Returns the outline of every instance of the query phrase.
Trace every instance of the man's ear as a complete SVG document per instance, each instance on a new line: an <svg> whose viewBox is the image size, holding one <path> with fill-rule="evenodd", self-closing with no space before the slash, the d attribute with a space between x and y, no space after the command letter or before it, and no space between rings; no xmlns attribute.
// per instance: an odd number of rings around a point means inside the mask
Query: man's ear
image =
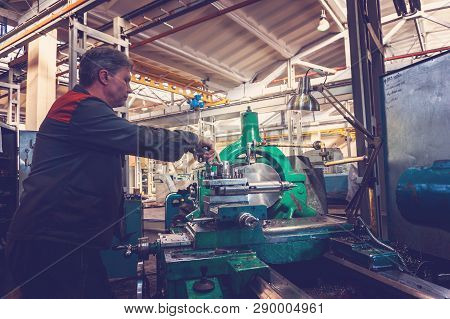
<svg viewBox="0 0 450 319"><path fill-rule="evenodd" d="M109 80L109 76L108 71L107 71L104 69L100 69L98 72L98 79L101 84L106 85L108 84Z"/></svg>

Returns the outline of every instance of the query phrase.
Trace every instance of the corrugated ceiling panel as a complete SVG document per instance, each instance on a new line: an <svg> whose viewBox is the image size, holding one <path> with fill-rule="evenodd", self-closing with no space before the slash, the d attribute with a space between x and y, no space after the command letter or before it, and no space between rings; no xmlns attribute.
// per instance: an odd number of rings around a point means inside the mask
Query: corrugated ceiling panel
<svg viewBox="0 0 450 319"><path fill-rule="evenodd" d="M199 58L212 63L248 78L260 73L259 79L272 70L285 58L276 50L230 18L224 15L159 40ZM264 0L236 11L240 15L246 17L264 33L275 39L293 55L301 52L337 33L339 29L331 17L327 15L331 28L326 32L318 32L317 27L322 7L318 0ZM161 64L165 64L200 78L207 78L223 87L234 87L241 82L196 62L183 58L163 50L156 45L146 45L133 51ZM409 20L393 38L385 56L399 55L420 50L414 23ZM340 67L345 65L344 40L342 39L309 56L304 57L305 61L328 67ZM124 14L148 2L140 0L131 2L117 1L100 7L95 12L110 19L115 16ZM447 28L425 20L424 24L426 32L431 32L428 37L427 49L448 45L450 37ZM218 11L212 4L202 8L168 22L171 26L176 27ZM159 17L164 11L169 11L181 6L180 2L173 0L163 5L163 10L157 8L145 14L146 18L140 17L133 19L133 23L142 23L145 19ZM392 0L381 0L381 16L396 14ZM161 25L143 33L150 36L170 30L170 26ZM448 22L449 10L431 13L429 14ZM383 25L383 33L387 34L396 22ZM222 0L228 6L242 2L242 0ZM439 2L436 0L422 0L422 5ZM193 2L185 0L184 3ZM134 42L140 39L134 38Z"/></svg>

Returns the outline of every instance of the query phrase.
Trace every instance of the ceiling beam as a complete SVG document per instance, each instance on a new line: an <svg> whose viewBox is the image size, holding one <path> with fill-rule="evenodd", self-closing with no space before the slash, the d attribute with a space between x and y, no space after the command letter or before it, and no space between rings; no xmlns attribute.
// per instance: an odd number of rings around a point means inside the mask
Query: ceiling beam
<svg viewBox="0 0 450 319"><path fill-rule="evenodd" d="M408 20L402 19L383 37L383 45L387 45L391 42L390 40L401 28L406 22Z"/></svg>
<svg viewBox="0 0 450 319"><path fill-rule="evenodd" d="M15 22L19 22L18 21L20 17L20 15L19 14L15 12L4 8L0 8L0 16L3 17L8 18L6 19L11 20Z"/></svg>
<svg viewBox="0 0 450 319"><path fill-rule="evenodd" d="M447 28L450 28L450 23L449 23L445 21L430 15L424 12L422 12L422 17L427 20L440 25Z"/></svg>
<svg viewBox="0 0 450 319"><path fill-rule="evenodd" d="M286 69L288 65L288 63L284 61L273 71L262 80L259 82L257 83L265 87L275 79L283 73Z"/></svg>
<svg viewBox="0 0 450 319"><path fill-rule="evenodd" d="M347 11L346 4L345 0L327 0L327 2L339 18L343 23L346 23L347 21Z"/></svg>
<svg viewBox="0 0 450 319"><path fill-rule="evenodd" d="M102 3L107 0L77 0L72 3L68 3L51 13L44 12L38 21L33 21L28 24L28 22L24 22L24 27L20 29L16 28L1 38L0 49L0 57L4 56L20 47L25 45L34 39L52 30L56 27L56 24L74 14L85 12Z"/></svg>
<svg viewBox="0 0 450 319"><path fill-rule="evenodd" d="M130 50L140 46L150 43L162 38L197 25L215 18L228 13L256 3L262 0L244 0L244 1L229 7L223 10L219 10L216 12L202 17L179 26L167 31L141 41L130 45Z"/></svg>
<svg viewBox="0 0 450 319"><path fill-rule="evenodd" d="M425 51L426 50L425 33L424 35L423 25L421 25L421 20L420 22L418 17L417 19L414 19L414 22L418 38L421 50L421 51Z"/></svg>
<svg viewBox="0 0 450 319"><path fill-rule="evenodd" d="M346 33L349 31L345 31L337 34L315 45L314 45L308 49L300 52L295 56L292 59L292 60L294 64L296 59L300 60L305 57L339 40L344 38Z"/></svg>
<svg viewBox="0 0 450 319"><path fill-rule="evenodd" d="M329 74L335 74L337 71L334 69L326 67L308 62L297 59L296 59L294 64L301 65L315 70L319 70Z"/></svg>
<svg viewBox="0 0 450 319"><path fill-rule="evenodd" d="M271 47L273 49L280 53L284 58L288 59L294 55L285 43L270 34L270 32L257 23L254 19L240 12L235 11L226 14L226 16L244 28ZM229 7L233 5L229 0L223 0L212 3L213 6L220 10L226 9L227 5Z"/></svg>
<svg viewBox="0 0 450 319"><path fill-rule="evenodd" d="M416 14L419 15L424 12L430 12L442 10L449 8L450 8L450 2L449 0L445 0L445 1L436 2L428 4L422 5L422 9L421 11ZM381 23L382 25L396 21L403 19L403 17L399 16L395 13L388 15L381 18ZM409 16L408 19L414 18L414 16Z"/></svg>
<svg viewBox="0 0 450 319"><path fill-rule="evenodd" d="M207 59L198 57L195 53L190 53L185 50L187 49L179 49L184 46L179 45L175 46L174 45L170 45L160 40L155 40L157 41L152 42L152 45L168 53L176 56L186 61L197 65L203 68L210 69L233 81L238 82L246 82L250 79L224 66L217 62L211 62Z"/></svg>
<svg viewBox="0 0 450 319"><path fill-rule="evenodd" d="M341 32L345 31L346 29L344 26L342 22L336 15L325 0L319 0L319 1L326 11L332 18L338 27Z"/></svg>

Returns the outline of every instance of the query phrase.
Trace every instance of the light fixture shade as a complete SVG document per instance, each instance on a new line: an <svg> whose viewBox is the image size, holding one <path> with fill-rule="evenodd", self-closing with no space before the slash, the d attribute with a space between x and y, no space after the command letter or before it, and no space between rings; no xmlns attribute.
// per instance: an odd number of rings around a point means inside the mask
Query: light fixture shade
<svg viewBox="0 0 450 319"><path fill-rule="evenodd" d="M318 27L317 26L317 30L323 32L327 31L330 27L330 25L326 18L325 10L322 10L322 11Z"/></svg>
<svg viewBox="0 0 450 319"><path fill-rule="evenodd" d="M299 84L296 94L292 96L287 105L287 110L295 110L316 111L320 111L320 105L316 99L311 95L311 91L310 78L306 75Z"/></svg>
<svg viewBox="0 0 450 319"><path fill-rule="evenodd" d="M320 105L316 99L309 93L308 94L302 93L299 98L298 108L301 110L310 111L320 111Z"/></svg>

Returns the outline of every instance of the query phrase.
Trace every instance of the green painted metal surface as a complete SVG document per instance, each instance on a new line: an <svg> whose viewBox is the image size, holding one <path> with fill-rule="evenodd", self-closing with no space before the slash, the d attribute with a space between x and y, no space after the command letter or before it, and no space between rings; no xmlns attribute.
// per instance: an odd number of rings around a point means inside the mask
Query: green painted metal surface
<svg viewBox="0 0 450 319"><path fill-rule="evenodd" d="M188 223L187 227L195 234L193 246L197 249L218 248L244 247L250 244L261 243L264 239L261 227L253 229L249 228L242 228L236 225L231 226L217 227L216 224L201 224L197 223L193 224Z"/></svg>
<svg viewBox="0 0 450 319"><path fill-rule="evenodd" d="M247 165L246 153L249 149L254 156L255 162L269 165L277 171L282 181L294 183L295 187L282 193L280 198L271 208L234 204L220 205L214 213L218 216L213 220L198 220L186 223L184 227L170 228L173 233L184 233L193 240L190 247L165 249L161 250L158 259L161 271L159 274L165 283L166 296L170 298L222 298L237 297L244 292L249 281L257 275L264 277L268 275L268 264L282 264L313 259L322 255L329 247L329 238L351 231L353 226L343 221L324 216L319 216L314 209L307 205L306 176L294 170L286 156L276 146L263 146L259 133L258 114L249 110L242 114L242 135L240 139L223 150L220 154L221 161L229 161L232 166ZM197 173L199 207L189 215L189 220L205 217L203 199L211 191L203 185L202 171ZM217 287L212 291L202 296L193 289L193 285L202 276L201 269L207 269L206 277L214 281ZM256 228L241 227L235 221L242 212L248 212L262 220Z"/></svg>
<svg viewBox="0 0 450 319"><path fill-rule="evenodd" d="M249 213L253 216L261 220L267 219L267 207L262 205L253 205L255 206L249 205L230 204L224 205L218 208L217 220L224 222L231 222L235 223L241 214L245 213Z"/></svg>
<svg viewBox="0 0 450 319"><path fill-rule="evenodd" d="M191 224L190 222L187 226L189 233L194 234L194 238L193 247L197 249L229 249L233 248L240 249L250 249L256 252L258 257L263 261L270 264L282 264L317 258L327 250L329 238L335 236L351 231L353 226L344 222L332 222L324 220L320 217L285 219L267 221L263 226L254 229L246 228L241 228L237 226L227 227L220 227L213 223L207 223L203 224L199 223ZM272 232L273 229L286 229L286 231L275 233Z"/></svg>
<svg viewBox="0 0 450 319"><path fill-rule="evenodd" d="M217 298L238 296L246 286L249 280L253 279L256 274L260 275L266 279L268 272L268 266L258 259L255 253L250 251L224 250L210 250L206 249L200 250L191 250L193 249L181 250L174 249L164 251L162 266L164 275L165 285L167 288L167 297L172 298ZM193 284L202 277L201 269L206 267L207 270L206 277L215 282L215 289L209 293L198 293L193 288Z"/></svg>
<svg viewBox="0 0 450 319"><path fill-rule="evenodd" d="M184 204L182 203L191 202L189 198L189 191L185 190L182 190L176 193L171 193L167 195L165 202L165 229L168 230L170 229L172 222L176 216L181 213L180 207Z"/></svg>
<svg viewBox="0 0 450 319"><path fill-rule="evenodd" d="M316 212L313 208L307 205L307 194L305 185L306 175L294 171L289 160L280 149L274 146L260 146L262 140L259 133L258 114L248 110L241 115L241 122L242 134L240 139L223 149L220 155L221 161L228 161L232 164L243 164L244 160L241 158L247 151L247 147L251 147L253 153L257 154L256 162L266 164L273 167L279 174L282 180L294 183L298 186L283 193L282 197L268 212L270 219L275 218L288 218L314 216Z"/></svg>
<svg viewBox="0 0 450 319"><path fill-rule="evenodd" d="M356 263L366 268L373 270L383 270L393 268L397 268L401 263L396 253L379 247L374 247L373 243L362 240L356 240L353 238L335 238L331 239L330 243L331 248L335 254L343 256Z"/></svg>
<svg viewBox="0 0 450 319"><path fill-rule="evenodd" d="M218 278L209 278L207 279L212 281L214 285L214 289L212 291L206 292L199 292L194 289L194 287L195 283L200 279L190 280L189 280L185 282L186 292L186 298L193 299L220 299L224 298L223 292L222 291L220 282Z"/></svg>
<svg viewBox="0 0 450 319"><path fill-rule="evenodd" d="M137 242L138 238L142 237L142 204L141 200L130 200L126 199L124 202L124 215L125 217L122 229L123 229L122 240L115 236L113 237L112 247L119 245L129 244L133 244ZM109 278L123 278L136 276L137 272L138 255L133 255L127 258L124 258L123 251L119 251L110 249L101 252L102 259L107 271Z"/></svg>
<svg viewBox="0 0 450 319"><path fill-rule="evenodd" d="M229 271L229 281L233 294L237 296L241 295L246 289L249 282L254 279L256 275L258 275L267 280L269 280L269 267L257 257L254 255L249 256L241 256L229 259L228 261Z"/></svg>
<svg viewBox="0 0 450 319"><path fill-rule="evenodd" d="M444 160L440 161L435 161L431 167L415 167L409 168L403 172L399 179L396 192L397 205L403 217L411 222L423 225L428 225L443 228L450 232L450 160Z"/></svg>

